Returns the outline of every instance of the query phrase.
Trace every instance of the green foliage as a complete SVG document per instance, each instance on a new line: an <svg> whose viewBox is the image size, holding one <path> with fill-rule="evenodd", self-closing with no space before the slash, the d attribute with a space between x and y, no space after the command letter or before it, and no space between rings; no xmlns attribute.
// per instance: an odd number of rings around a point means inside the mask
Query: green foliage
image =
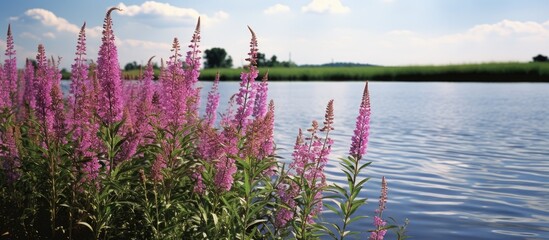
<svg viewBox="0 0 549 240"><path fill-rule="evenodd" d="M204 68L231 68L233 64L232 59L223 48L219 48L215 47L214 48L208 49L204 51L204 57L205 61L204 64Z"/></svg>
<svg viewBox="0 0 549 240"><path fill-rule="evenodd" d="M508 63L491 63L431 66L398 66L394 67L372 66L342 67L294 67L290 68L282 67L275 67L269 68L269 81L327 81L340 80L344 81L348 80L361 81L367 80L394 81L452 81L463 82L472 81L515 82L519 81L540 82L549 82L549 64L539 63L525 63L512 62ZM239 80L241 69L205 69L201 74L201 78L207 80L213 80L218 70L222 80Z"/></svg>

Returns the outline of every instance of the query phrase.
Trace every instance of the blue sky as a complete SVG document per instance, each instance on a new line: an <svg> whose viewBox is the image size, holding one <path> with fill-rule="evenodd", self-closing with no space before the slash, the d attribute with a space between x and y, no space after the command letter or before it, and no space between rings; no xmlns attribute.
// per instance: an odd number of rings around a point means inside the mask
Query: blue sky
<svg viewBox="0 0 549 240"><path fill-rule="evenodd" d="M264 0L256 1L234 0L148 1L117 1L29 0L4 2L0 11L0 22L4 33L11 22L20 65L26 57L34 58L38 43L44 44L48 54L63 57L62 66L69 67L74 56L78 31L83 22L87 22L88 58L97 59L101 28L105 12L110 6L119 6L125 10L113 14L114 27L119 53L119 59L122 66L129 61L145 62L150 56L167 59L174 36L184 45L189 41L198 16L202 17L202 50L214 47L224 47L232 57L236 65L241 65L246 56L250 36L245 26L252 26L258 37L260 51L269 57L274 54L281 60L290 59L298 64L318 64L330 62L355 62L385 65L403 65L469 63L499 61L529 61L532 56L541 53L549 56L549 1L545 0L334 0ZM0 39L0 51L5 50L5 34Z"/></svg>

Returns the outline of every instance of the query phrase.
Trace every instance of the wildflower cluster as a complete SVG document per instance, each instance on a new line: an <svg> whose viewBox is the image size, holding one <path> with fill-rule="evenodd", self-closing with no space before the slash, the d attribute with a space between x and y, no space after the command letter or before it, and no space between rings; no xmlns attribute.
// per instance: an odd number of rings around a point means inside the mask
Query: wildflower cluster
<svg viewBox="0 0 549 240"><path fill-rule="evenodd" d="M45 46L39 44L34 67L28 59L22 71L17 70L13 36L9 25L7 33L6 59L0 71L0 236L15 239L275 239L291 237L302 239L314 238L323 231L331 235L345 237L346 231L331 232L319 218L325 203L324 192L345 191L330 184L324 173L334 141L330 135L334 128L334 100L328 102L322 123L314 121L306 133L299 131L289 167L276 161L274 136L275 102L268 99L268 72L258 82L259 70L257 66L258 40L252 28L248 64L242 73L240 87L230 100L228 109L217 120L220 82L218 74L208 94L205 113L199 114L201 89L198 85L201 60L199 18L185 55L178 39L174 38L171 52L156 81L151 57L138 83L121 80L112 16L120 8L110 8L104 20L102 41L96 62L87 58L85 22L78 35L74 60L71 66L71 81L68 96L64 99L60 86L59 59L48 59ZM358 162L365 153L369 128L370 104L366 85L350 152L353 165L349 170L353 203L364 181L356 183L356 176L360 170ZM381 201L371 239L382 239L387 229L381 215L387 200ZM344 230L351 215L358 207L346 206Z"/></svg>

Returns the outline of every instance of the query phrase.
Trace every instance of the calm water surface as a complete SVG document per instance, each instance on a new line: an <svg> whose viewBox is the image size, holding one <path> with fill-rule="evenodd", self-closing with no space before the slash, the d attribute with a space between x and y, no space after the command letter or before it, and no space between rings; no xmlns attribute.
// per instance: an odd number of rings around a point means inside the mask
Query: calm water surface
<svg viewBox="0 0 549 240"><path fill-rule="evenodd" d="M367 160L374 162L361 176L373 178L366 184L361 196L371 199L362 212L372 216L379 196L381 175L388 179L389 202L384 216L393 217L401 223L407 218L411 219L408 233L415 239L549 239L549 84L513 83L393 83L371 82L370 87L372 109L371 132ZM274 82L269 85L269 97L276 101L275 136L280 155L288 162L298 129L307 129L313 119L323 120L325 106L330 99L334 99L335 115L334 145L327 171L328 178L335 182L345 183L345 178L339 169L337 159L347 155L364 84L356 82L341 83L329 82ZM222 83L220 89L222 102L221 111L225 111L227 99L238 90L238 83ZM372 228L371 217L354 227L363 230ZM203 83L203 102L212 83Z"/></svg>

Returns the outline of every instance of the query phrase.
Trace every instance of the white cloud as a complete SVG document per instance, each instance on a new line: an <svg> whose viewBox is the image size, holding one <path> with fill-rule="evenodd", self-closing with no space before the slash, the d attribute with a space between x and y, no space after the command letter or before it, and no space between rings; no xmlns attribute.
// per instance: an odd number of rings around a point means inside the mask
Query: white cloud
<svg viewBox="0 0 549 240"><path fill-rule="evenodd" d="M47 38L54 39L56 38L55 34L52 32L47 32L42 35Z"/></svg>
<svg viewBox="0 0 549 240"><path fill-rule="evenodd" d="M518 21L505 20L492 24L482 24L474 26L467 31L463 33L442 36L434 39L436 42L447 43L454 43L469 42L473 41L482 42L490 41L498 38L501 39L521 39L534 37L549 40L549 26L535 22L524 22Z"/></svg>
<svg viewBox="0 0 549 240"><path fill-rule="evenodd" d="M75 34L78 34L80 30L80 27L67 21L66 19L56 16L53 12L43 9L37 8L33 8L35 9L30 9L25 12L25 15L41 22L43 25L53 27L59 32L67 32ZM93 37L97 37L101 35L101 27L95 27L93 28L86 28L86 35Z"/></svg>
<svg viewBox="0 0 549 240"><path fill-rule="evenodd" d="M199 16L201 19L201 23L207 25L227 19L230 15L228 13L221 11L216 12L213 16L209 16L200 13L196 10L191 8L183 8L172 5L168 3L162 3L154 1L147 1L140 5L127 5L123 3L119 3L117 7L121 8L122 10L119 14L124 16L128 16L133 17L141 15L148 15L155 16L163 18L168 22L181 21L189 23L195 23Z"/></svg>
<svg viewBox="0 0 549 240"><path fill-rule="evenodd" d="M508 20L504 20L495 24L486 24L478 25L469 30L469 33L482 35L491 34L495 34L503 36L507 36L513 34L548 34L549 32L547 28L542 24L530 21L526 22L514 21Z"/></svg>
<svg viewBox="0 0 549 240"><path fill-rule="evenodd" d="M278 14L283 13L287 13L291 11L289 6L281 4L277 4L270 7L265 10L264 11L265 14L270 15Z"/></svg>
<svg viewBox="0 0 549 240"><path fill-rule="evenodd" d="M12 16L7 19L10 21L15 21L19 20L19 17L17 16Z"/></svg>
<svg viewBox="0 0 549 240"><path fill-rule="evenodd" d="M389 52L396 52L400 53L400 60L404 62L413 63L436 63L442 60L455 63L493 61L527 61L537 53L545 51L549 37L549 25L540 22L520 21L502 20L502 21L490 24L482 24L476 25L464 31L447 35L431 36L410 31L402 30L392 31L379 37L374 45Z"/></svg>
<svg viewBox="0 0 549 240"><path fill-rule="evenodd" d="M20 35L21 38L36 40L40 40L41 39L37 36L31 33L27 32L22 32Z"/></svg>
<svg viewBox="0 0 549 240"><path fill-rule="evenodd" d="M128 46L132 48L137 48L149 50L160 50L166 52L170 50L171 48L171 44L151 41L147 41L134 39L126 39L122 40L116 42L120 46Z"/></svg>
<svg viewBox="0 0 549 240"><path fill-rule="evenodd" d="M322 13L341 14L346 13L350 11L350 8L343 5L340 1L341 0L313 0L307 5L302 7L302 12Z"/></svg>

